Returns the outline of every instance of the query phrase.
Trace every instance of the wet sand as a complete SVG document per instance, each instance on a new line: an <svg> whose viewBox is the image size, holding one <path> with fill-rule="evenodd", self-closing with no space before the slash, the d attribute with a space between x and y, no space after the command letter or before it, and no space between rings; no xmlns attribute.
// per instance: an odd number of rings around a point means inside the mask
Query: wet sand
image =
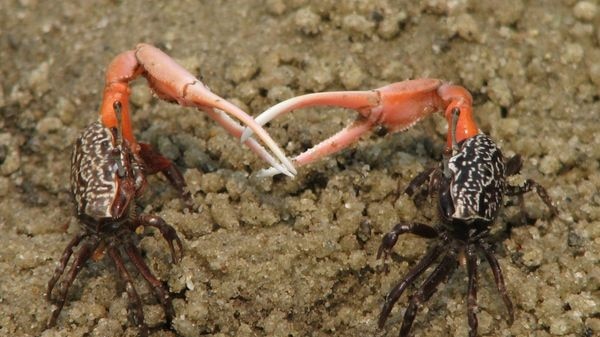
<svg viewBox="0 0 600 337"><path fill-rule="evenodd" d="M46 286L69 239L80 230L69 194L70 147L80 131L97 118L105 67L115 55L143 41L157 45L201 78L212 90L254 115L285 98L316 91L370 89L401 80L425 77L439 78L467 87L473 94L475 116L482 130L496 140L506 155L521 154L524 159L522 175L544 184L561 214L555 219L534 192L524 197L529 224L523 225L520 210L509 198L493 230L500 235L497 253L515 309L515 322L510 326L487 263L480 263L478 328L481 336L592 336L600 334L600 4L593 1L502 2L450 1L318 1L292 0L185 2L156 5L143 1L103 1L68 3L28 0L0 2L0 309L0 336L135 336L137 331L128 320L126 292L108 258L87 265L76 280L55 329L43 330L52 308L45 298ZM254 174L265 165L203 113L156 100L141 79L133 85L132 106L137 138L152 143L183 170L198 209L189 213L163 178L152 176L150 188L140 202L145 212L159 215L176 228L184 241L185 257L179 265L171 265L167 247L159 234L150 231L139 241L149 266L176 294L173 327L164 327L162 309L143 280L136 276L136 286L145 304L145 316L155 336L397 336L408 297L402 296L382 330L376 326L385 294L424 253L430 242L408 235L399 240L387 274L375 257L382 235L400 220L437 224L436 202L411 199L401 193L413 176L440 161L447 123L438 114L401 134L374 133L350 149L301 169L297 178L257 179ZM466 271L461 267L420 311L411 332L415 336L467 336ZM297 154L352 122L355 112L324 108L302 110L273 121L267 129L289 154Z"/></svg>

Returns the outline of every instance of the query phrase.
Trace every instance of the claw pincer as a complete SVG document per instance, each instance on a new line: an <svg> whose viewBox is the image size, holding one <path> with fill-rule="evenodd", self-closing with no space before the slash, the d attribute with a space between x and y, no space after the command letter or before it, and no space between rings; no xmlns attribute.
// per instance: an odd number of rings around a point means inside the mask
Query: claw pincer
<svg viewBox="0 0 600 337"><path fill-rule="evenodd" d="M394 132L403 131L410 128L423 119L438 111L443 111L448 119L451 110L458 107L463 111L459 124L460 132L459 139L463 139L478 132L472 117L472 99L470 93L462 87L450 84L437 79L419 79L394 83L374 90L364 91L344 91L315 93L294 97L273 106L256 117L258 125L264 125L276 117L300 108L320 106L332 106L356 110L360 115L352 124L325 140L292 159L296 166L303 166L346 148L351 145L376 126L383 126ZM242 142L252 134L252 130L245 128L241 138ZM280 173L272 169L264 171L263 175L272 175Z"/></svg>
<svg viewBox="0 0 600 337"><path fill-rule="evenodd" d="M109 65L106 72L104 96L100 112L100 118L103 125L108 128L115 127L120 127L124 138L128 141L134 152L136 142L133 133L129 106L130 82L141 76L145 77L154 94L164 100L184 106L195 107L203 111L223 127L236 138L240 138L243 128L232 117L238 120L251 129L276 157L276 159L259 143L253 139L247 139L243 142L257 155L268 163L278 172L288 175L296 174L295 168L280 148L265 130L255 122L253 118L235 105L215 94L204 84L161 50L149 44L139 44L135 50L126 51L118 55ZM113 106L118 103L121 107L119 117Z"/></svg>

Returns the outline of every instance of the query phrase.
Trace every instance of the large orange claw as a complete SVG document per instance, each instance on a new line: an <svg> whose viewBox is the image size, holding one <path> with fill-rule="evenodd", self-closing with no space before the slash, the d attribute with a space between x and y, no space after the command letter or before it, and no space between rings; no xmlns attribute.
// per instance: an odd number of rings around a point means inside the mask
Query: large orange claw
<svg viewBox="0 0 600 337"><path fill-rule="evenodd" d="M460 116L457 123L456 142L475 135L479 132L472 115L472 98L469 92L462 87L450 84L437 79L419 79L394 83L371 91L345 91L316 93L295 97L279 103L266 110L255 119L258 124L263 125L278 116L300 108L319 106L333 106L353 109L359 112L360 116L350 125L331 137L325 140L292 159L297 166L303 166L347 147L355 142L363 135L377 125L382 125L394 132L406 130L424 118L437 111L444 111L445 117L450 125L452 118L452 111L456 108L460 109ZM242 135L242 141L252 134L252 130L247 128ZM263 175L273 175L279 173L271 169L263 171ZM447 140L448 148L453 144L449 133Z"/></svg>
<svg viewBox="0 0 600 337"><path fill-rule="evenodd" d="M133 133L129 108L129 96L130 92L129 83L141 75L145 77L153 91L159 98L185 106L195 107L206 112L209 116L219 123L231 134L237 138L241 137L243 129L230 115L240 121L255 133L258 137L270 150L276 156L277 160L272 157L267 150L255 140L246 138L244 142L256 154L271 165L276 172L292 176L296 173L294 166L279 147L263 128L255 122L253 118L236 106L210 91L204 84L158 48L147 44L139 44L135 50L127 51L115 57L108 67L106 74L104 96L100 112L101 121L105 127L120 127L124 139L126 139L135 152L136 146L136 141Z"/></svg>

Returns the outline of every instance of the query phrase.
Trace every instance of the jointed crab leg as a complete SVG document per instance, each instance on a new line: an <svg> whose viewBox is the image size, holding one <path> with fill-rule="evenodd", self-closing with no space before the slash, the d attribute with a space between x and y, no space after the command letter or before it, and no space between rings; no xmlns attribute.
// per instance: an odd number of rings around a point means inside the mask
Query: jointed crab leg
<svg viewBox="0 0 600 337"><path fill-rule="evenodd" d="M365 91L346 91L315 93L292 98L275 105L256 117L257 124L263 125L276 117L296 109L317 106L333 106L353 109L359 112L361 116L350 126L293 159L296 165L301 166L313 162L318 159L347 147L377 125L382 125L394 132L406 130L424 118L437 111L444 111L447 119L451 118L451 111L457 107L461 112L458 122L457 140L459 141L473 135L477 134L478 130L472 116L472 98L468 91L462 87L449 84L437 79L419 79L390 84L375 90ZM252 135L252 130L246 128L243 133L241 138L242 142ZM265 176L278 173L271 169L264 172ZM448 146L452 141L448 139Z"/></svg>
<svg viewBox="0 0 600 337"><path fill-rule="evenodd" d="M253 140L245 141L254 152L282 173L290 175L296 173L294 166L275 142L262 127L255 122L253 118L236 106L210 91L205 85L167 55L159 49L147 44L139 44L135 50L128 51L119 55L112 61L107 70L103 101L100 112L102 124L106 127L121 127L123 138L128 141L134 151L136 144L132 129L128 101L130 92L129 83L141 75L145 77L155 94L166 101L175 102L183 106L190 106L205 111L231 133L235 135L238 132L231 132L242 128L234 120L220 116L221 110L242 122L258 136L279 160L280 164L259 144ZM119 111L122 116L117 116L115 111ZM115 109L116 104L119 108Z"/></svg>

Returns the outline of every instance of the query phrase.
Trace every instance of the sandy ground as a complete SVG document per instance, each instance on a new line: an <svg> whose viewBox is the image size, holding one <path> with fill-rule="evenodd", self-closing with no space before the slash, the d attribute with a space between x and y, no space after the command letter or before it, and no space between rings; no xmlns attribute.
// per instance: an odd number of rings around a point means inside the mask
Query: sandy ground
<svg viewBox="0 0 600 337"><path fill-rule="evenodd" d="M497 252L516 311L516 320L510 327L487 264L480 264L479 329L481 336L600 336L600 5L595 1L454 1L309 1L305 0L185 1L153 5L146 1L69 1L3 0L0 7L0 336L135 336L137 331L128 320L126 292L108 258L87 265L76 281L55 329L43 329L51 309L44 296L48 281L68 240L79 231L68 189L70 146L82 128L97 118L106 64L117 54L143 41L155 44L181 62L215 91L255 115L284 98L315 91L373 88L410 78L435 77L463 85L473 93L476 117L482 130L494 137L507 156L519 152L525 159L523 174L546 186L561 215L551 220L547 208L534 193L525 197L529 225L522 225L518 207L506 207L493 230L501 236ZM157 234L148 233L140 243L150 267L177 295L173 326L163 327L163 313L147 285L138 277L136 285L145 303L146 318L155 336L397 336L407 299L403 296L383 329L377 329L377 319L385 294L423 254L429 242L409 235L399 240L387 275L375 257L382 235L401 219L436 224L435 203L412 200L400 193L414 175L440 161L446 123L436 115L403 134L371 135L350 149L301 170L297 179L258 179L251 174L265 165L202 113L156 100L142 79L134 84L132 100L137 137L153 144L182 168L199 209L187 213L171 188L161 177L152 178L150 190L141 201L148 213L160 215L177 229L184 241L185 257L180 265L170 265L167 247ZM461 268L420 311L411 333L416 336L467 336L466 299L466 272ZM267 129L290 154L298 153L350 123L356 113L339 109L302 110L273 122Z"/></svg>

